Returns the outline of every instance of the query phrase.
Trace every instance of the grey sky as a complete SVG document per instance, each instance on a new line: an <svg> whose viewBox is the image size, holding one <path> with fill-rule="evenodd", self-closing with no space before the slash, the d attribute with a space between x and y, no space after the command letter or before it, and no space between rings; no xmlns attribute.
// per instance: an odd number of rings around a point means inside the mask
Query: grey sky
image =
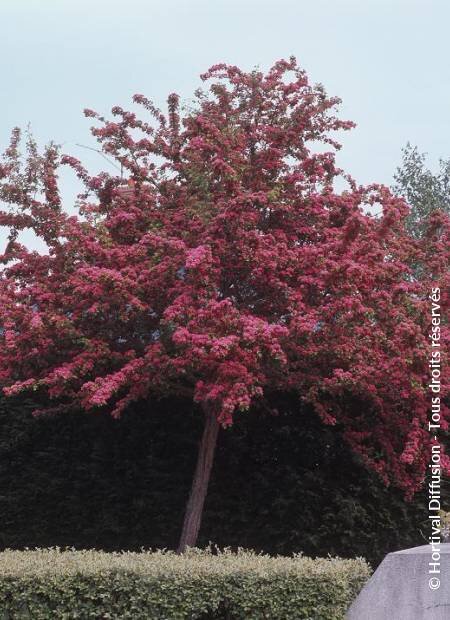
<svg viewBox="0 0 450 620"><path fill-rule="evenodd" d="M12 126L31 123L34 134L42 144L52 139L64 145L64 150L86 161L94 170L109 165L98 156L78 148L75 143L94 144L89 137L89 120L82 116L85 106L106 114L114 104L126 107L133 93L142 92L163 106L167 93L175 91L187 99L199 84L198 75L211 65L223 61L251 69L256 65L266 69L276 60L294 54L314 82L322 82L330 95L342 97L341 117L356 121L357 128L343 137L344 147L337 161L361 183L380 182L390 184L403 147L408 140L429 154L429 165L435 166L439 157L449 157L450 117L449 41L450 3L445 0L239 0L0 0L0 27L2 46L0 69L2 84L0 95L0 147L5 148ZM67 196L71 202L71 182L65 179ZM0 231L0 250L4 244L5 234ZM30 236L24 236L25 241L36 247Z"/></svg>

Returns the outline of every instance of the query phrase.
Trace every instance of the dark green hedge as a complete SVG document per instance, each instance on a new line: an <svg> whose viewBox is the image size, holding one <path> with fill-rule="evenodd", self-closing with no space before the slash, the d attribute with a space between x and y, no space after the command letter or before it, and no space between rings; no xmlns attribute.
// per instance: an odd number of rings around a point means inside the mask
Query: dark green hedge
<svg viewBox="0 0 450 620"><path fill-rule="evenodd" d="M194 550L183 556L168 553L108 554L90 551L61 551L55 549L42 551L6 552L0 554L0 608L4 617L13 620L28 617L34 620L47 620L51 618L78 619L183 620L226 620L342 620L346 610L369 576L369 568L363 560L352 560L269 557L241 551L236 554L227 552L216 555Z"/></svg>
<svg viewBox="0 0 450 620"><path fill-rule="evenodd" d="M76 414L46 419L34 419L31 415L31 403L2 399L0 403L0 513L2 517L0 544L2 548L69 546L109 550L176 547L195 461L197 444L201 429L199 412L180 400L142 403L126 413L120 421L106 415ZM233 427L221 433L199 543L203 547L211 540L221 546L240 546L282 555L302 551L309 555L365 556L375 565L388 551L424 543L420 530L427 519L422 497L407 505L400 493L387 489L352 456L336 429L323 427L313 414L291 399L277 397L280 414L276 416L254 410L238 417Z"/></svg>

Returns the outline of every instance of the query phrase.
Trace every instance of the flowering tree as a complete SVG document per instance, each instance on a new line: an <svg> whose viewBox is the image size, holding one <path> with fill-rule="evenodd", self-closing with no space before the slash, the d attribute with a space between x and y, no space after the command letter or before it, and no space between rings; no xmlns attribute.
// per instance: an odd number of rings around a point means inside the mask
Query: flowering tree
<svg viewBox="0 0 450 620"><path fill-rule="evenodd" d="M9 206L0 213L0 225L11 227L10 241L3 255L0 285L0 381L7 396L34 389L54 403L45 411L106 407L117 417L131 401L153 395L177 394L198 403L206 419L179 549L196 542L219 428L275 390L290 391L312 404L325 424L339 424L352 448L385 479L413 493L424 479L430 447L427 419L429 296L432 286L440 286L444 304L449 222L442 213L434 215L424 238L415 241L404 229L407 205L383 186L360 187L335 166L333 131L353 127L334 115L339 99L327 97L321 86L312 86L293 58L275 63L268 73L246 73L233 66L216 65L201 77L210 87L196 93L196 104L181 114L177 95L169 95L167 116L140 94L133 99L147 111L146 120L115 106L112 122L87 109L84 113L97 121L92 131L106 153L120 163L125 176L89 175L78 160L63 155L51 144L41 156L30 139L24 164L19 154L19 133L15 131L0 168L0 199ZM61 206L57 175L59 165L70 165L87 188L79 198L79 217L69 217ZM17 241L17 232L29 227L48 244L48 255L29 251ZM333 183L339 175L348 181L348 190L336 193ZM420 279L411 267L421 261ZM443 407L443 427L449 411Z"/></svg>

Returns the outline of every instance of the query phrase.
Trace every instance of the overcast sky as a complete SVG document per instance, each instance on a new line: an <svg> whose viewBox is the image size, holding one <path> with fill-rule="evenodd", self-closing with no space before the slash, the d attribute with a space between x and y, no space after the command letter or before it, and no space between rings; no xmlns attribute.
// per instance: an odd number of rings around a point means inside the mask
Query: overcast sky
<svg viewBox="0 0 450 620"><path fill-rule="evenodd" d="M429 154L429 165L435 167L439 158L450 156L450 78L449 47L450 2L444 0L211 0L0 0L0 28L2 47L0 58L0 149L4 150L12 127L30 124L37 139L43 143L52 139L62 144L64 151L88 161L94 170L107 164L97 155L81 149L76 144L93 144L89 137L89 120L82 116L85 106L106 114L114 104L126 107L133 93L142 92L162 106L168 93L175 91L187 100L200 83L198 75L217 62L236 64L249 71L256 66L266 69L276 60L294 55L309 74L311 81L324 83L328 93L342 97L341 116L356 121L358 128L345 135L338 162L361 183L378 182L389 184L401 157L401 149L408 140ZM0 250L4 247L5 234L0 229ZM70 181L66 181L66 196L70 204ZM38 247L30 236L25 236L28 244Z"/></svg>

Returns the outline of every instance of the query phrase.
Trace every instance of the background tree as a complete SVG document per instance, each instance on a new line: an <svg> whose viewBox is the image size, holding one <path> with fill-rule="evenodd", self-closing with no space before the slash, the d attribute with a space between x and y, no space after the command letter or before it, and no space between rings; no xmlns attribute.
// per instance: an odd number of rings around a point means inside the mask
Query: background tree
<svg viewBox="0 0 450 620"><path fill-rule="evenodd" d="M402 152L402 163L394 176L395 184L393 189L399 195L403 196L411 207L411 211L406 220L406 224L410 233L417 237L423 235L426 229L428 216L436 209L450 215L450 160L439 160L439 171L435 174L425 166L426 155L419 152L417 147L408 143Z"/></svg>
<svg viewBox="0 0 450 620"><path fill-rule="evenodd" d="M220 425L229 426L237 413L243 414L254 403L270 405L273 392L290 393L311 406L326 425L341 424L346 442L387 482L393 481L410 494L420 487L428 464L430 436L426 429L428 406L428 296L432 284L441 283L444 296L448 247L448 219L435 215L422 240L414 240L404 229L405 203L383 186L358 187L348 176L349 189L341 194L333 192L333 181L339 174L332 151L316 153L318 143L339 148L330 133L353 125L334 116L338 99L327 97L321 86L312 86L294 60L277 62L266 75L218 64L202 77L211 84L207 92L198 91L196 103L181 119L177 95L169 95L167 117L140 94L134 97L151 115L146 121L115 106L112 111L117 123L86 110L101 125L92 129L106 153L116 158L128 175L128 184L106 173L91 177L76 158L61 157L52 144L41 157L29 142L26 166L21 168L18 131L14 133L1 168L0 198L12 207L0 214L0 224L12 227L0 282L0 320L1 326L0 379L8 396L31 390L55 404L44 411L95 410L105 408L117 417L134 401L151 396L175 396L197 404L205 422L179 548L196 543ZM58 163L69 164L87 186L79 201L80 217L69 217L62 208L57 183ZM49 246L48 256L30 252L17 242L16 231L30 226ZM365 213L370 204L382 207L378 219ZM419 258L424 264L419 280L411 268ZM449 411L443 406L444 426Z"/></svg>

